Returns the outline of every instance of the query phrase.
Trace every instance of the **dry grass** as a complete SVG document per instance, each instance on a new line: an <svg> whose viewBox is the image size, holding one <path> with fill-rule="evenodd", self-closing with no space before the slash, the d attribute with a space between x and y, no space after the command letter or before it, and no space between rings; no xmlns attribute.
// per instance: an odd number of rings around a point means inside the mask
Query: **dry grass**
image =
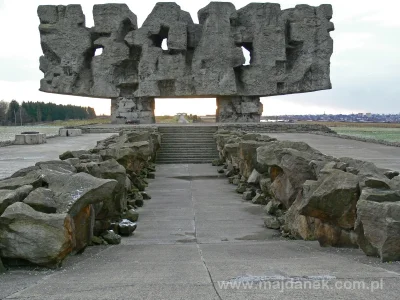
<svg viewBox="0 0 400 300"><path fill-rule="evenodd" d="M156 118L156 123L177 123L178 121L177 117L175 116L169 116L165 115L167 116L158 116L154 117Z"/></svg>
<svg viewBox="0 0 400 300"><path fill-rule="evenodd" d="M56 121L49 123L44 124L47 126L67 127L72 126L82 126L86 125L103 124L110 124L111 122L111 117L98 117L94 119L84 120L74 120L60 121Z"/></svg>

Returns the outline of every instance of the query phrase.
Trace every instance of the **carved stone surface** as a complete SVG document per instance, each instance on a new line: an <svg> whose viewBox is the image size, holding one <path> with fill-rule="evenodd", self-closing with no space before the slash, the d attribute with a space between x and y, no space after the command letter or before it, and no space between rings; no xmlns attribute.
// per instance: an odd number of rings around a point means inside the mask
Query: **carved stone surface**
<svg viewBox="0 0 400 300"><path fill-rule="evenodd" d="M150 124L155 123L154 111L155 107L155 102L154 98L148 97L134 98L121 97L117 98L111 98L111 107L112 123L119 124L124 124L128 121L139 120L141 124Z"/></svg>
<svg viewBox="0 0 400 300"><path fill-rule="evenodd" d="M260 117L263 111L263 106L260 101L259 97L246 97L234 96L232 97L217 97L217 122L225 123L230 122L230 123L241 122L245 123L250 122L260 122Z"/></svg>
<svg viewBox="0 0 400 300"><path fill-rule="evenodd" d="M252 3L239 10L228 2L212 2L198 12L199 24L194 23L189 13L184 11L175 3L158 3L139 29L136 16L125 4L109 4L95 5L93 11L95 27L85 28L85 18L79 5L57 6L39 6L40 30L43 55L40 59L40 68L44 74L40 88L43 92L113 99L113 121L131 120L136 118L148 123L153 121L154 97L216 97L220 108L217 117L220 121L257 121L262 111L259 101L259 97L330 89L330 59L333 49L333 42L329 34L335 28L330 21L333 9L329 4L316 7L298 4L294 9L281 10L279 4L267 3ZM247 49L251 56L250 64L246 66L242 47ZM168 50L162 50L163 39L167 40ZM100 55L95 55L98 48L104 49Z"/></svg>

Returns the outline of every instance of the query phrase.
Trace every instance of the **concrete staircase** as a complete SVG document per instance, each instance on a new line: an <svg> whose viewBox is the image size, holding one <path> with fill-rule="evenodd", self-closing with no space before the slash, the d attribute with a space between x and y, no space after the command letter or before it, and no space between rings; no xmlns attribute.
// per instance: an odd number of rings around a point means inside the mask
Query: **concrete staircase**
<svg viewBox="0 0 400 300"><path fill-rule="evenodd" d="M218 130L217 126L187 126L184 125L180 126L160 126L158 129L162 136L162 141L161 148L157 156L157 164L169 164L176 163L174 164L199 163L210 163L215 159L219 157L215 141L213 138L213 134Z"/></svg>

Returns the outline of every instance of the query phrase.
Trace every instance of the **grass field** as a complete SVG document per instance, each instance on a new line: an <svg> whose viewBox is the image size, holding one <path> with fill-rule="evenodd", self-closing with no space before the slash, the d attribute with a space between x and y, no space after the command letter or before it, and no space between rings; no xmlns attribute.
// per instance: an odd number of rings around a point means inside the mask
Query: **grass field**
<svg viewBox="0 0 400 300"><path fill-rule="evenodd" d="M396 123L371 123L329 122L300 122L306 124L318 124L327 126L339 134L372 139L393 142L400 142L400 124Z"/></svg>
<svg viewBox="0 0 400 300"><path fill-rule="evenodd" d="M178 123L178 118L175 116L158 116L154 117L156 118L156 123L168 123L166 124Z"/></svg>
<svg viewBox="0 0 400 300"><path fill-rule="evenodd" d="M80 126L98 124L110 124L111 122L111 118L109 117L98 117L94 119L84 120L76 120L58 121L54 121L50 123L46 123L46 126L55 126L59 127L76 126Z"/></svg>
<svg viewBox="0 0 400 300"><path fill-rule="evenodd" d="M395 128L373 127L331 127L331 129L340 134L359 137L392 142L400 142L400 128Z"/></svg>
<svg viewBox="0 0 400 300"><path fill-rule="evenodd" d="M59 128L63 127L72 126L77 126L95 124L107 124L111 123L111 117L99 117L89 120L79 120L57 121L51 122L38 125L18 126L0 126L0 141L11 141L15 139L15 135L25 131L35 131L46 134L50 136L58 135Z"/></svg>
<svg viewBox="0 0 400 300"><path fill-rule="evenodd" d="M41 133L45 133L46 135L51 136L58 135L59 129L61 127L53 126L0 126L0 141L12 141L15 139L15 135L21 133L25 131L36 131Z"/></svg>
<svg viewBox="0 0 400 300"><path fill-rule="evenodd" d="M324 125L328 127L338 127L343 128L347 127L354 128L400 128L400 123L363 123L343 122L297 122L300 124L315 124Z"/></svg>

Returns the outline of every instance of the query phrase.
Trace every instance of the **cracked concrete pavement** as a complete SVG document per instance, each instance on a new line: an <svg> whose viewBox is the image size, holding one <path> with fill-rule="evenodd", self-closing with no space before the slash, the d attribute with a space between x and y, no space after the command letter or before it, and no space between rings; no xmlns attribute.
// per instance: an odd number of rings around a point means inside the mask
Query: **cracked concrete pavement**
<svg viewBox="0 0 400 300"><path fill-rule="evenodd" d="M60 154L68 150L87 150L92 148L96 145L97 141L101 140L113 135L110 133L102 133L100 134L85 134L81 136L73 137L56 137L47 139L47 143L38 145L16 145L4 147L0 147L0 179L11 175L15 172L23 168L31 166L40 161L59 159Z"/></svg>

